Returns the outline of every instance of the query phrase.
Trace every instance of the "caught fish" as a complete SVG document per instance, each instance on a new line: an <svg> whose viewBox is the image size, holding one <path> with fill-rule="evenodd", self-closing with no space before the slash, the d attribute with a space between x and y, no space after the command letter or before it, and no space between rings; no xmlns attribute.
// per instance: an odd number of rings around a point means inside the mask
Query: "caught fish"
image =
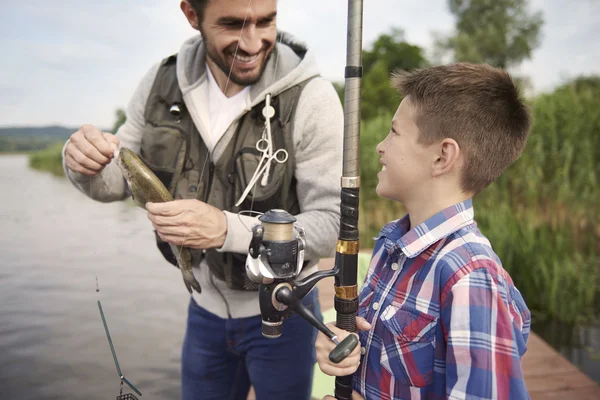
<svg viewBox="0 0 600 400"><path fill-rule="evenodd" d="M123 147L115 152L115 157L129 188L136 205L144 209L147 202L163 202L172 201L173 197L164 185L133 151ZM192 256L189 248L170 244L182 274L185 285L191 294L193 289L201 293L201 288L194 276L192 270Z"/></svg>

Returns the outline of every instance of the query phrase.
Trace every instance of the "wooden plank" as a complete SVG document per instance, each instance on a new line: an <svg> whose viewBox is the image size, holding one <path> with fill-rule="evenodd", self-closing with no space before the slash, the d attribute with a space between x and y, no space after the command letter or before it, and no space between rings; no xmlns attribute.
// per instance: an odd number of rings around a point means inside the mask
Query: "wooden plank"
<svg viewBox="0 0 600 400"><path fill-rule="evenodd" d="M573 400L596 400L600 399L600 390L597 386L595 387L577 388L564 391L551 391L530 393L531 399L534 400L566 400L564 399Z"/></svg>
<svg viewBox="0 0 600 400"><path fill-rule="evenodd" d="M559 374L575 373L579 371L577 368L534 333L529 336L528 345L528 349L523 359L523 368L526 379L541 376L549 376Z"/></svg>
<svg viewBox="0 0 600 400"><path fill-rule="evenodd" d="M541 377L561 374L575 373L579 371L574 365L569 362L564 362L554 354L545 353L530 355L530 352L535 350L528 350L523 360L523 369L526 380L542 376Z"/></svg>
<svg viewBox="0 0 600 400"><path fill-rule="evenodd" d="M577 371L565 374L555 374L531 377L526 379L526 383L528 390L531 394L541 392L541 393L567 391L582 388L595 387L599 389L597 384L587 376L578 370Z"/></svg>

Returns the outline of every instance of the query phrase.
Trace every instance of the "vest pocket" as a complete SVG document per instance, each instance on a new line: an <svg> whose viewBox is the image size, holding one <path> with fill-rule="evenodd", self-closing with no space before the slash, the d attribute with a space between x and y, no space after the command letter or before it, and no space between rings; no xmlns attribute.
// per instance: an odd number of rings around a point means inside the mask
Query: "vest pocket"
<svg viewBox="0 0 600 400"><path fill-rule="evenodd" d="M284 178L286 171L285 163L279 163L274 160L270 162L269 177L265 185L262 184L264 172L261 173L243 202L239 207L240 210L251 209L255 211L265 212L274 208L282 208L281 197L279 194ZM244 147L236 155L233 166L233 176L235 188L234 193L235 198L234 203L238 201L242 194L251 182L253 176L259 167L262 169L265 165L265 161L259 166L263 153L254 148Z"/></svg>
<svg viewBox="0 0 600 400"><path fill-rule="evenodd" d="M430 384L432 380L434 359L435 341L435 335L438 318L409 307L399 307L392 304L381 313L380 320L384 325L381 354L381 364L395 379L403 384L418 387L424 387Z"/></svg>
<svg viewBox="0 0 600 400"><path fill-rule="evenodd" d="M146 130L142 138L140 153L140 157L145 164L152 170L165 186L169 189L179 165L183 162L185 139L178 129L166 126L158 126L146 125Z"/></svg>

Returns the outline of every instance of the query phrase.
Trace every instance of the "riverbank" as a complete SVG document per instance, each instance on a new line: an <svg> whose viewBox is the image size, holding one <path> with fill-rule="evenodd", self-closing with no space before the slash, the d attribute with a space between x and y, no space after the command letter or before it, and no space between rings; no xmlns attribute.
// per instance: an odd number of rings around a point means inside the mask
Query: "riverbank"
<svg viewBox="0 0 600 400"><path fill-rule="evenodd" d="M62 165L62 149L65 143L57 143L45 149L36 151L29 154L29 166L34 169L49 172L56 176L64 176L64 171Z"/></svg>

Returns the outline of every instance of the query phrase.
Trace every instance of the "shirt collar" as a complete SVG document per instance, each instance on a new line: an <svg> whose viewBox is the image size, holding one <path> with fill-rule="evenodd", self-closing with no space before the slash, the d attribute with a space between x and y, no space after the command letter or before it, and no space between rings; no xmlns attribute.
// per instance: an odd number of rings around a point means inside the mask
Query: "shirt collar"
<svg viewBox="0 0 600 400"><path fill-rule="evenodd" d="M385 238L384 246L390 254L399 249L409 258L416 257L433 244L445 237L474 222L474 212L471 198L447 208L434 215L419 225L409 230L410 222L408 213L401 219L393 222L385 226L380 233L379 238Z"/></svg>

